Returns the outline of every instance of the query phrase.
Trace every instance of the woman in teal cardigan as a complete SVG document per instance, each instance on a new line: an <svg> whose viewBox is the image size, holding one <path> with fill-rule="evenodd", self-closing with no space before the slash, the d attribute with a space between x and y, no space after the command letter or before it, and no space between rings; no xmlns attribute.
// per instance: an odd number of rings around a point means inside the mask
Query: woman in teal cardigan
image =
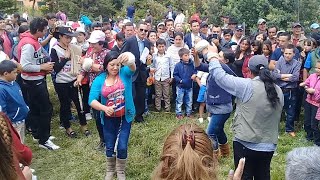
<svg viewBox="0 0 320 180"><path fill-rule="evenodd" d="M132 120L134 119L135 114L135 110L132 93L132 76L136 69L134 55L129 52L123 53L119 56L119 53L112 51L105 56L104 65L103 63L105 71L96 77L92 84L89 96L89 103L91 107L99 111L100 111L101 123L103 126L104 138L106 142L107 167L105 180L113 179L115 171L117 172L117 176L119 180L125 179L125 170L127 155L128 143L131 127ZM114 155L114 151L117 138L118 138L117 151L117 159ZM101 101L99 102L100 97Z"/></svg>

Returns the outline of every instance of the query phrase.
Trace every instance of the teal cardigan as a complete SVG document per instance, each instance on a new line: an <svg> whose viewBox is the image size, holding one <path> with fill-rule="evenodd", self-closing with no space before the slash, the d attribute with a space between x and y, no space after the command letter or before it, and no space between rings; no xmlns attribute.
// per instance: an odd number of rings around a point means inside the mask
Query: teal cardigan
<svg viewBox="0 0 320 180"><path fill-rule="evenodd" d="M130 123L134 118L135 116L135 109L132 92L132 74L133 76L134 72L133 70L132 72L128 66L125 66L120 69L119 75L120 73L120 78L124 85L125 89L124 93L125 103L125 115L126 121ZM102 88L107 77L107 72L102 72L104 73L99 74L94 80L91 86L89 97L89 105L91 105L92 101L95 100L99 101L99 100L101 96L101 104L105 105L107 100L107 99L101 95ZM105 113L102 111L100 111L101 123L104 124L105 117Z"/></svg>

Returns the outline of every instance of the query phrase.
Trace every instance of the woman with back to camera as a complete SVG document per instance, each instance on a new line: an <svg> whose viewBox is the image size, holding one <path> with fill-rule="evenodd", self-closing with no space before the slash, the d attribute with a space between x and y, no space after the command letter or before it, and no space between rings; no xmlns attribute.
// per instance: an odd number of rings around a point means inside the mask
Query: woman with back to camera
<svg viewBox="0 0 320 180"><path fill-rule="evenodd" d="M206 54L210 62L209 69L217 84L223 89L236 97L236 109L232 126L235 137L233 142L234 156L234 163L236 167L240 158L245 157L246 159L246 163L244 170L243 179L249 179L270 180L270 165L272 157L278 143L279 125L282 110L284 102L282 92L279 86L274 83L268 68L268 61L264 55L256 55L251 58L248 63L249 72L251 78L243 78L235 77L226 73L222 68L219 62L219 55L213 50L211 50Z"/></svg>
<svg viewBox="0 0 320 180"><path fill-rule="evenodd" d="M174 129L165 140L159 164L155 169L152 175L151 179L154 180L218 180L217 169L217 157L213 153L213 148L212 143L208 136L202 128L195 124L184 124ZM230 170L228 180L240 180L242 175L243 169L245 163L245 159L243 157L239 162L238 167L236 171Z"/></svg>

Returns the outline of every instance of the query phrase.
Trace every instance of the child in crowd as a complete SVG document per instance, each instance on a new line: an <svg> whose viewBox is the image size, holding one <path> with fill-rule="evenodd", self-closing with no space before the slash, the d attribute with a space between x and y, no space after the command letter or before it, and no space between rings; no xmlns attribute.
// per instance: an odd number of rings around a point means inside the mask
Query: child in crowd
<svg viewBox="0 0 320 180"><path fill-rule="evenodd" d="M182 106L182 104L185 104L187 117L191 117L192 109L192 102L193 86L193 82L191 78L193 74L196 74L196 72L193 61L190 58L190 52L187 48L183 48L178 51L179 56L181 60L179 63L177 63L174 69L174 73L173 74L176 85L176 92L177 96L176 101L176 115L177 119L181 120L183 117L181 110Z"/></svg>
<svg viewBox="0 0 320 180"><path fill-rule="evenodd" d="M162 39L158 39L156 42L156 46L158 51L157 53L153 55L153 62L151 66L151 71L154 72L155 84L155 107L158 112L161 110L161 99L163 98L165 105L164 110L165 108L165 112L170 112L171 105L170 104L170 85L172 81L173 76L172 78L171 72L174 70L174 66L172 62L171 63L171 58L165 54L166 42Z"/></svg>
<svg viewBox="0 0 320 180"><path fill-rule="evenodd" d="M283 54L277 62L276 65L275 70L273 70L273 76L275 77L277 85L281 88L284 95L284 109L286 113L286 128L285 126L286 131L290 136L295 137L294 126L294 122L296 114L295 115L296 111L297 95L298 89L297 85L299 80L299 74L301 66L301 62L295 59L294 58L295 52L294 54L295 46L291 44L290 44L284 48L284 52Z"/></svg>
<svg viewBox="0 0 320 180"><path fill-rule="evenodd" d="M318 126L319 121L316 118L316 113L317 115L319 110L320 104L319 102L320 98L320 82L319 84L320 76L320 61L317 61L315 70L316 72L312 74L307 78L305 82L300 83L300 86L305 88L305 90L307 93L307 97L304 106L305 111L304 112L304 129L307 135L306 134L306 139L309 141L314 141L314 144L320 146L320 132Z"/></svg>
<svg viewBox="0 0 320 180"><path fill-rule="evenodd" d="M198 121L201 123L203 123L203 115L206 104L206 90L207 78L209 74L209 73L201 71L198 71L196 75L193 79L196 81L200 88L199 91L197 101L198 102L200 103L199 110L199 117ZM207 118L209 122L210 120L210 113Z"/></svg>
<svg viewBox="0 0 320 180"><path fill-rule="evenodd" d="M261 55L262 53L262 42L257 40L254 40L251 45L252 50L252 54L255 55Z"/></svg>
<svg viewBox="0 0 320 180"><path fill-rule="evenodd" d="M317 48L317 42L312 38L311 38L304 41L304 48L302 52L300 54L301 59L304 66L303 71L303 80L305 81L309 75L309 73L311 74L315 72L313 70L310 72L308 71L314 68L312 68L312 63L314 67L316 65L311 62L311 57L308 62L307 58L308 56L312 52Z"/></svg>
<svg viewBox="0 0 320 180"><path fill-rule="evenodd" d="M270 60L270 59L272 52L272 44L270 40L267 40L263 42L262 47L262 52L264 56L268 59L269 62Z"/></svg>
<svg viewBox="0 0 320 180"><path fill-rule="evenodd" d="M24 100L20 87L17 82L15 82L17 74L17 66L14 62L7 60L3 60L0 64L0 111L5 113L11 121L13 126L19 134L21 142L24 143L25 135L25 119L28 115L29 109Z"/></svg>

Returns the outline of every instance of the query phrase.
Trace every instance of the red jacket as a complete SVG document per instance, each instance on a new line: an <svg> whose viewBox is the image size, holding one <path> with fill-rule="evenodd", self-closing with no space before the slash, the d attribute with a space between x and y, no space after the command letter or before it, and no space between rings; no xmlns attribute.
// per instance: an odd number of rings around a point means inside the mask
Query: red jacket
<svg viewBox="0 0 320 180"><path fill-rule="evenodd" d="M19 163L23 164L24 166L28 166L31 164L32 156L32 152L30 148L23 144L22 144L19 136L17 132L12 125L11 121L9 119L4 113L0 113L6 120L12 137L12 141L11 148L13 152L13 159L15 168L20 180L24 180L25 179L20 168Z"/></svg>

